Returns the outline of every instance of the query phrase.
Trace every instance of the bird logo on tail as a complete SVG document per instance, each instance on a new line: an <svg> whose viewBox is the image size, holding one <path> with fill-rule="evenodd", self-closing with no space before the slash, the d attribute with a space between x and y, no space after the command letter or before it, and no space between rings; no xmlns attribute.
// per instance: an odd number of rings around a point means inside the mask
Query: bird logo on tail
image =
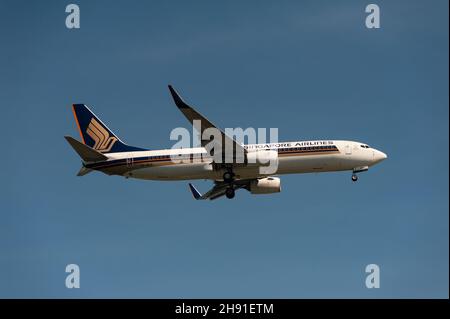
<svg viewBox="0 0 450 319"><path fill-rule="evenodd" d="M87 128L86 132L92 139L95 143L92 148L102 153L109 152L113 146L117 139L116 137L110 135L106 129L93 117L90 122Z"/></svg>

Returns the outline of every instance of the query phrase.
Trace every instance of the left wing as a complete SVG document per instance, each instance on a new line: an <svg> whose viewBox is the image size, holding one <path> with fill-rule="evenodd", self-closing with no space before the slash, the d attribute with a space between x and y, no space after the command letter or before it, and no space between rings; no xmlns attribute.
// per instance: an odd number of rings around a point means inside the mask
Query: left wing
<svg viewBox="0 0 450 319"><path fill-rule="evenodd" d="M169 89L175 103L179 109L191 123L194 126L194 120L200 120L200 127L196 127L196 129L199 129L201 145L204 147L211 141L208 139L203 139L203 132L209 128L213 128L217 130L222 137L221 142L222 159L222 163L225 163L225 145L232 145L234 150L233 155L233 159L236 159L237 154L245 156L246 152L246 149L232 138L227 135L215 125L212 123L205 117L199 113L192 107L185 103L183 100L171 85L168 85ZM242 162L244 160L242 157Z"/></svg>
<svg viewBox="0 0 450 319"><path fill-rule="evenodd" d="M213 200L218 198L224 196L226 191L228 187L232 187L235 191L240 188L244 188L248 189L250 184L251 180L236 180L232 186L228 183L220 181L216 181L214 186L209 191L202 195L190 182L189 186L194 198L197 200L204 200L208 199Z"/></svg>
<svg viewBox="0 0 450 319"><path fill-rule="evenodd" d="M190 182L189 185L191 191L193 195L196 200L204 200L208 199L212 200L220 197L224 195L226 191L227 185L223 184L221 185L217 184L210 190L206 193L202 195Z"/></svg>

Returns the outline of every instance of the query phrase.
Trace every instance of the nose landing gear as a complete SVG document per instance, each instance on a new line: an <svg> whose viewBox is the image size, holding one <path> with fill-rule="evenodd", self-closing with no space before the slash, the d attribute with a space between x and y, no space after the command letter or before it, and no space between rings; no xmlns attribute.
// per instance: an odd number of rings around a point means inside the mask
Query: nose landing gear
<svg viewBox="0 0 450 319"><path fill-rule="evenodd" d="M357 177L356 173L359 173L367 171L369 167L367 166L360 166L362 167L357 167L353 169L353 173L351 178L353 182L356 182L358 179L358 175Z"/></svg>

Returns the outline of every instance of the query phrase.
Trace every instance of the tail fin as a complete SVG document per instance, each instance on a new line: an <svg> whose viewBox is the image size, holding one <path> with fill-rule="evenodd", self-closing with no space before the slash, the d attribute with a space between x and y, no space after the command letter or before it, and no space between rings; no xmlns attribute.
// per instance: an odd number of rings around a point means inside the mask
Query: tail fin
<svg viewBox="0 0 450 319"><path fill-rule="evenodd" d="M74 104L72 108L79 131L84 144L101 153L125 152L134 151L141 151L145 149L130 146L122 142L85 104Z"/></svg>

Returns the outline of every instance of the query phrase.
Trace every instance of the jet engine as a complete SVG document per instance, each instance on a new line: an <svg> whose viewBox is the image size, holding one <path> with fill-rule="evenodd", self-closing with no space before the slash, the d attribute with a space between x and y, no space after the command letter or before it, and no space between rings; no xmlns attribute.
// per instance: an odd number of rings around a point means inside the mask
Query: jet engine
<svg viewBox="0 0 450 319"><path fill-rule="evenodd" d="M280 178L274 177L266 177L268 178L263 178L251 181L249 189L252 194L266 194L277 193L281 191L281 183Z"/></svg>

